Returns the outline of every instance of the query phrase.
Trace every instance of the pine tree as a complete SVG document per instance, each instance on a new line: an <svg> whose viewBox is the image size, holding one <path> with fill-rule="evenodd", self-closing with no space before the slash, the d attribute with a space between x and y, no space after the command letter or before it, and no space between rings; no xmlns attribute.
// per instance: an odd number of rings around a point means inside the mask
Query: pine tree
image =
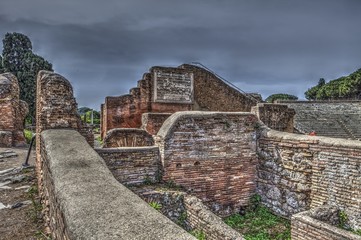
<svg viewBox="0 0 361 240"><path fill-rule="evenodd" d="M37 73L41 70L47 70L52 71L52 65L42 57L37 55L32 52L32 44L30 40L26 35L19 33L7 33L3 40L3 50L2 55L3 59L2 62L3 72L11 72L18 78L20 90L20 99L26 101L29 105L29 116L33 118L35 117L35 113L36 107L35 108L36 88L36 79ZM1 65L0 70L1 72Z"/></svg>

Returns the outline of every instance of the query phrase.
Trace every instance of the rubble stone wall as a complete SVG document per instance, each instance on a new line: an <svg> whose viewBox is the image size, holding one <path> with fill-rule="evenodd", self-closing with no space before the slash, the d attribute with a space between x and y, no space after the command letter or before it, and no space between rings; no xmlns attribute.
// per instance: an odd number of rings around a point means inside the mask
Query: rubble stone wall
<svg viewBox="0 0 361 240"><path fill-rule="evenodd" d="M198 197L215 211L222 215L228 215L239 210L240 207L248 204L249 197L255 193L257 156L256 153L256 132L255 128L258 121L257 117L250 113L201 112L191 111L193 112L179 112L174 114L166 120L155 139L160 149L161 156L164 173L163 180L167 181L171 181L184 187Z"/></svg>
<svg viewBox="0 0 361 240"><path fill-rule="evenodd" d="M277 213L287 216L326 204L332 206L336 206L347 214L350 220L350 225L356 229L361 227L361 190L360 186L361 178L361 145L360 141L345 140L333 138L310 136L287 133L283 133L272 130L267 130L259 140L258 152L259 158L257 191L261 196L264 203Z"/></svg>

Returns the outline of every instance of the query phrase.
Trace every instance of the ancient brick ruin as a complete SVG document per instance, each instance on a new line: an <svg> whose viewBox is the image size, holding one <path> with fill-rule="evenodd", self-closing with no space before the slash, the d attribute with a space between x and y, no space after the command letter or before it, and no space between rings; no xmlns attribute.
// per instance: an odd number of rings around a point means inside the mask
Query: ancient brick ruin
<svg viewBox="0 0 361 240"><path fill-rule="evenodd" d="M332 216L341 211L348 215L348 224L355 229L361 228L361 143L357 141L292 133L295 121L297 131L297 110L292 110L288 104L257 104L240 93L231 94L233 90L219 82L210 72L186 65L176 68L153 68L140 82L139 89L133 89L131 95L118 97L126 102L123 106L115 101L113 105L104 104L102 108L103 131L111 129L104 137L104 147L94 151L77 131L90 140L76 113L76 104L70 83L58 74L43 71L38 74L37 107L37 153L41 192L54 239L67 239L86 238L93 235L116 239L120 236L137 239L147 236L156 236L160 239L193 239L187 233L153 210L121 184L133 187L147 183L167 182L183 187L187 192L141 192L137 194L147 201L157 200L165 206L170 202L175 204L181 212L165 207L162 211L174 221L184 212L188 213L187 221L189 227L200 229L206 233L208 239L242 239L239 233L224 225L218 216L226 216L249 204L250 197L256 193L260 195L263 203L275 213L292 219L292 239L361 239L353 233L337 228L334 221L326 221L323 212ZM162 77L177 74L176 80L183 76L193 81L193 91L184 91L184 97L152 85L159 76L164 87L169 85ZM209 85L208 91L220 91L221 101L216 102L198 88L206 88L205 83ZM177 98L179 102L163 102L170 97ZM210 108L216 111L183 111ZM102 199L107 202L95 209L92 204L102 204ZM233 107L225 108L234 101L240 101ZM350 108L355 113L355 102ZM75 204L83 201L85 206ZM219 112L223 108L230 112Z"/></svg>
<svg viewBox="0 0 361 240"><path fill-rule="evenodd" d="M26 144L23 131L24 129L24 122L25 118L28 113L28 107L27 103L19 99L19 87L17 78L13 74L9 73L0 74L0 113L1 111L0 120L0 147L22 146Z"/></svg>
<svg viewBox="0 0 361 240"><path fill-rule="evenodd" d="M143 75L143 79L138 81L138 86L130 90L129 94L116 97L106 97L105 102L101 108L102 137L104 138L107 132L114 128L140 128L142 125L142 113L159 113L170 114L179 111L199 110L206 111L250 111L252 106L256 105L258 100L252 96L241 93L228 85L212 73L196 66L185 64L176 68L164 67L152 67L149 72ZM158 115L154 116L149 115L143 122L152 134L156 132L165 119ZM147 119L151 119L156 130L152 130L152 126L147 123ZM160 121L154 124L154 120Z"/></svg>

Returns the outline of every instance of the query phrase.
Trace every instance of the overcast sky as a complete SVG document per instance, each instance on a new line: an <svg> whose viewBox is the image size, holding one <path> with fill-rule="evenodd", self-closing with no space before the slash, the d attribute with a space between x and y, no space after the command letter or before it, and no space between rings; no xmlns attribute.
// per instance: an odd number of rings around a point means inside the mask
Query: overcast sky
<svg viewBox="0 0 361 240"><path fill-rule="evenodd" d="M0 0L0 32L1 38L8 32L20 32L30 37L35 53L42 56L53 64L54 70L64 76L72 83L79 106L87 106L98 109L106 96L115 96L127 93L150 67L155 65L168 66L176 66L194 61L200 62L247 92L260 92L264 98L273 93L290 93L304 99L304 92L322 77L328 80L347 75L361 67L361 0L192 0L68 0Z"/></svg>

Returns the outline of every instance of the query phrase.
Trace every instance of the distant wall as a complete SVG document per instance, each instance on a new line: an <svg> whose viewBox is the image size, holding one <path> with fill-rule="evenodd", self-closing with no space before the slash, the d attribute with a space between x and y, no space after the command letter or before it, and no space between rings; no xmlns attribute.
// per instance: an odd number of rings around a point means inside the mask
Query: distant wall
<svg viewBox="0 0 361 240"><path fill-rule="evenodd" d="M161 177L161 167L160 160L159 151L158 147L151 146L149 147L138 147L97 149L98 154L102 157L116 179L120 182L124 184L142 184L146 182L150 183L152 182L154 183L159 181Z"/></svg>
<svg viewBox="0 0 361 240"><path fill-rule="evenodd" d="M267 126L272 129L285 132L293 132L294 124L294 117L295 113L294 109L288 108L288 106L286 105L277 104L263 103L258 103L257 106L252 107L252 108L251 112L257 115L260 120Z"/></svg>
<svg viewBox="0 0 361 240"><path fill-rule="evenodd" d="M271 130L264 132L259 141L258 153L259 157L258 174L258 182L257 191L262 197L263 202L273 210L278 213L286 216L325 204L336 206L340 209L346 212L349 217L351 225L355 228L361 228L361 190L360 186L361 178L361 143L357 141L323 137L309 136L279 132Z"/></svg>
<svg viewBox="0 0 361 240"><path fill-rule="evenodd" d="M117 128L109 131L108 132L103 141L103 148L129 147L133 147L150 146L154 145L154 141L151 135L144 130L140 129L128 128Z"/></svg>
<svg viewBox="0 0 361 240"><path fill-rule="evenodd" d="M237 210L241 206L247 205L251 195L255 193L255 182L257 160L256 151L256 133L255 128L258 120L255 115L248 113L202 112L178 112L169 117L165 122L155 138L160 150L164 173L163 179L166 181L174 181L175 183L183 186L207 204L215 211L221 214L227 215Z"/></svg>
<svg viewBox="0 0 361 240"><path fill-rule="evenodd" d="M137 87L130 90L129 94L117 97L106 97L103 107L102 126L102 137L105 137L106 132L114 128L141 128L142 113L174 113L180 111L200 110L203 111L229 111L233 112L244 111L250 111L252 106L256 105L258 100L251 95L240 92L227 84L212 73L202 68L191 65L185 64L178 67L162 67L156 66L151 68L148 73L144 74L142 79L138 81ZM156 124L154 130L149 123L149 131L153 135L158 129ZM149 120L161 120L153 118ZM162 79L162 81L157 80Z"/></svg>

